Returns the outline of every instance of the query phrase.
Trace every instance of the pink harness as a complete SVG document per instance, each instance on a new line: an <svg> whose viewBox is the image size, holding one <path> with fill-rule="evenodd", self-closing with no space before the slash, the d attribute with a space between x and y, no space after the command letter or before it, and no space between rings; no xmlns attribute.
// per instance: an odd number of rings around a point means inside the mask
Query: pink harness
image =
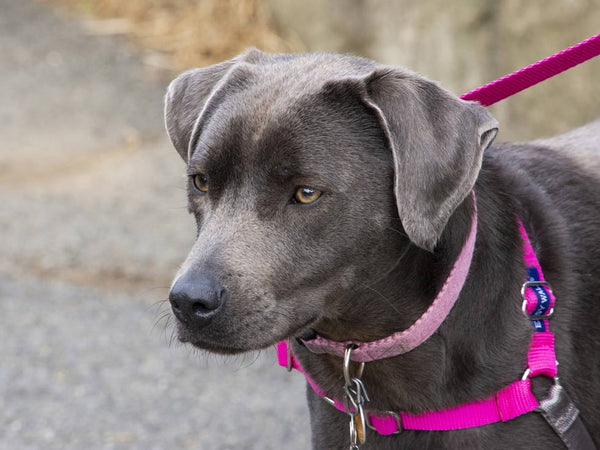
<svg viewBox="0 0 600 450"><path fill-rule="evenodd" d="M389 413L367 413L367 423L380 434L386 435L398 433L403 429L422 430L450 430L475 427L502 421L506 421L535 410L540 405L531 392L531 377L542 375L553 378L558 371L554 348L554 334L548 331L548 319L552 316L555 299L549 284L545 281L540 266L523 225L519 219L519 226L523 240L524 258L528 276L522 288L523 310L534 326L535 331L530 344L527 362L528 366L523 377L488 398L443 410L414 414L405 412ZM475 213L473 218L471 231L451 272L443 287L430 307L410 328L380 340L364 343L352 341L336 342L319 336L314 339L301 341L313 353L327 353L342 357L349 345L355 348L351 352L352 360L361 362L398 356L413 349L426 340L440 325L452 308L462 288L470 266L475 240L477 222ZM277 347L279 365L293 368L303 373L314 391L323 398L327 396L304 370L288 348L287 342L280 342ZM334 406L341 411L346 411L344 404L340 399L333 399Z"/></svg>
<svg viewBox="0 0 600 450"><path fill-rule="evenodd" d="M549 331L549 319L553 316L555 299L550 285L545 279L523 223L517 218L523 244L523 257L527 274L521 292L523 302L521 308L525 317L530 321L534 329L527 357L527 365L523 377L487 398L445 409L416 414L400 411L373 412L363 410L363 400L369 400L366 390L359 377L350 379L347 368L350 360L363 362L398 356L415 348L433 334L451 310L458 297L466 279L472 258L477 228L477 211L474 207L471 230L445 284L425 313L407 330L393 334L383 339L366 343L353 341L339 342L329 340L321 336L300 342L313 353L328 353L345 358L344 365L346 384L346 397L342 400L329 398L302 367L294 356L288 343L284 341L277 344L278 363L290 370L295 369L303 373L313 390L337 409L350 415L351 448L355 448L366 439L363 431L359 441L356 422L357 418L368 427L382 435L398 434L404 430L444 431L476 427L499 422L504 422L533 411L539 411L569 449L592 450L596 447L579 416L579 412L560 384L557 375L557 363L554 346L554 334ZM554 384L547 399L538 402L531 389L531 378L539 376L554 378Z"/></svg>

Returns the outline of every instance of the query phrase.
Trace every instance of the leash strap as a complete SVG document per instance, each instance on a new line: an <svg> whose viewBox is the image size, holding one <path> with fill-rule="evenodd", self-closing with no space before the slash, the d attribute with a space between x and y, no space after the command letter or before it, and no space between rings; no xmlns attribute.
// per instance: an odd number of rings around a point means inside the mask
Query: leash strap
<svg viewBox="0 0 600 450"><path fill-rule="evenodd" d="M600 33L562 51L494 81L461 96L462 100L470 100L477 101L484 106L488 106L515 94L536 84L588 60L600 54Z"/></svg>
<svg viewBox="0 0 600 450"><path fill-rule="evenodd" d="M595 446L580 416L579 411L575 406L563 387L559 384L554 384L550 391L550 396L546 399L540 402L539 410L544 418L554 430L569 450L595 450Z"/></svg>
<svg viewBox="0 0 600 450"><path fill-rule="evenodd" d="M554 335L548 332L548 318L552 317L555 298L551 289L544 281L542 272L522 223L518 221L525 245L525 260L529 285L525 284L522 292L524 299L523 310L530 320L535 330L528 355L528 376L544 375L550 377L556 377L557 366L554 354ZM485 106L491 105L592 58L600 55L600 33L580 43L474 90L461 96L462 100L474 100ZM569 450L594 450L595 446L574 404L557 380L548 399L541 401L538 410L558 435Z"/></svg>

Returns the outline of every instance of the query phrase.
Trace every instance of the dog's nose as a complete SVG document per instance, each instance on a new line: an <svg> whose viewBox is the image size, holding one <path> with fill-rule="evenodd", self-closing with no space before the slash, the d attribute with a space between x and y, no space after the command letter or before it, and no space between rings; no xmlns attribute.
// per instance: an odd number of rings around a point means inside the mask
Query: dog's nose
<svg viewBox="0 0 600 450"><path fill-rule="evenodd" d="M207 274L200 274L189 272L180 277L172 287L169 295L169 299L173 312L178 319L187 324L201 325L217 313L224 301L225 295L225 290L214 278Z"/></svg>

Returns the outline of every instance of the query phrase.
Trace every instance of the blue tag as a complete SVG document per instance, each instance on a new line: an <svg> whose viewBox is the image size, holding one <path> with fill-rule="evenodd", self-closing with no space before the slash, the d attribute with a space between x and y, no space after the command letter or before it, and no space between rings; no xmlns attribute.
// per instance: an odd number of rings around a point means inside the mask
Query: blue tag
<svg viewBox="0 0 600 450"><path fill-rule="evenodd" d="M535 316L541 316L546 314L550 308L550 295L548 289L543 285L541 286L534 286L528 287L535 293L537 300L536 306L532 314ZM541 281L538 270L534 267L527 267L527 273L528 281ZM540 320L536 320L531 322L535 330L539 332L542 331L547 331L544 322Z"/></svg>
<svg viewBox="0 0 600 450"><path fill-rule="evenodd" d="M528 267L527 269L527 273L528 281L540 281L540 276L538 270L534 267Z"/></svg>
<svg viewBox="0 0 600 450"><path fill-rule="evenodd" d="M538 320L531 321L531 322L536 332L544 332L546 331L546 327L544 321L539 320Z"/></svg>

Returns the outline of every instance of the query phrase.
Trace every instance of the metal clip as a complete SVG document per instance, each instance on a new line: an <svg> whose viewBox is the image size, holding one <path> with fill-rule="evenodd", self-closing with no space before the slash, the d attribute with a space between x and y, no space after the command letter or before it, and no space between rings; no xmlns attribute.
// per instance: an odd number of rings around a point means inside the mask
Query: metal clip
<svg viewBox="0 0 600 450"><path fill-rule="evenodd" d="M351 415L349 423L350 441L350 450L358 450L360 444L362 444L366 441L365 436L365 415L361 405L357 411L358 411L355 415Z"/></svg>
<svg viewBox="0 0 600 450"><path fill-rule="evenodd" d="M344 388L345 392L344 401L345 410L348 415L356 415L356 414L360 407L362 407L364 403L370 401L368 394L364 385L361 380L357 378L353 378L352 381L355 386L350 386L346 385Z"/></svg>
<svg viewBox="0 0 600 450"><path fill-rule="evenodd" d="M360 444L366 443L366 415L363 408L364 403L370 401L368 394L364 385L360 378L361 378L364 368L364 362L360 364L356 377L352 377L350 373L351 352L355 346L350 345L346 349L344 357L343 372L345 381L344 392L345 390L344 401L345 412L349 415L350 450L358 450Z"/></svg>

